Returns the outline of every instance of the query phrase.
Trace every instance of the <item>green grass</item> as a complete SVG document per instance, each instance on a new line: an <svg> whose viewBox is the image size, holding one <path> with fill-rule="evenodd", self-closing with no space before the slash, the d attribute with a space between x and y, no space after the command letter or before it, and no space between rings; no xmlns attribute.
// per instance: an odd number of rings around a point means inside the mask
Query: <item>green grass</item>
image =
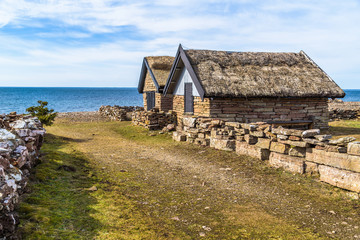
<svg viewBox="0 0 360 240"><path fill-rule="evenodd" d="M164 239L159 233L163 230L151 225L151 221L142 211L138 209L136 200L130 198L126 193L128 188L143 187L139 183L128 181L126 186L108 181L103 173L91 168L89 161L84 155L74 149L71 145L70 139L65 139L47 133L45 143L42 149L44 156L41 163L36 167L34 177L30 184L31 193L26 194L19 210L21 221L20 230L24 239ZM76 168L75 172L58 169L62 164ZM125 172L119 172L116 179L127 179L130 174ZM93 192L86 189L96 185L98 190Z"/></svg>
<svg viewBox="0 0 360 240"><path fill-rule="evenodd" d="M159 134L154 136L147 130L141 127L132 126L127 122L97 122L95 123L56 123L47 129L46 141L42 149L42 162L34 170L33 179L30 183L31 192L26 195L19 210L21 217L21 231L24 239L198 239L201 232L207 233L205 239L320 239L322 234L312 230L313 222L305 222L300 215L286 218L281 212L275 215L271 212L277 204L264 198L267 203L257 202L245 196L237 195L238 202L231 201L236 196L222 187L216 186L204 179L194 178L193 173L186 172L186 168L163 165L157 160L149 158L140 158L139 154L150 149L171 155L192 157L206 166L231 167L233 173L242 173L254 183L274 189L280 189L280 194L295 194L321 208L330 209L334 206L344 213L358 207L357 203L351 204L343 197L342 190L334 191L333 187L321 185L311 177L296 175L268 167L264 162L230 152L221 151L186 143L173 142L170 134ZM58 168L64 164L76 168L75 173ZM290 207L301 209L303 202L290 202ZM95 186L99 189L92 192L85 189ZM203 226L211 227L211 231L206 231Z"/></svg>
<svg viewBox="0 0 360 240"><path fill-rule="evenodd" d="M328 131L329 134L333 135L333 139L335 139L346 136L352 136L360 140L360 121L358 120L343 120L339 121L329 122L330 127Z"/></svg>

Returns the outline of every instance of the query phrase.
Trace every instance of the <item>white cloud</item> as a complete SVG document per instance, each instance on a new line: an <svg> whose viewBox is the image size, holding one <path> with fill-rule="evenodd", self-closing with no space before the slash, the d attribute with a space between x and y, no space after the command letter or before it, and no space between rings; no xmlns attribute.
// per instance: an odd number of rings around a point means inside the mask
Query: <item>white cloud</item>
<svg viewBox="0 0 360 240"><path fill-rule="evenodd" d="M14 31L0 34L0 50L3 54L0 58L2 76L21 79L21 74L2 70L7 69L16 69L15 64L26 70L25 78L44 83L51 77L52 71L64 78L73 78L77 85L88 85L90 79L95 79L102 75L110 79L106 84L121 82L125 84L133 82L135 87L142 57L148 55L174 55L179 43L191 48L202 48L247 51L298 51L303 49L331 75L344 88L356 88L353 81L358 73L357 69L360 64L359 56L360 29L357 24L360 20L360 3L354 0L339 1L321 0L316 2L308 0L297 1L275 0L266 1L254 0L231 1L179 0L168 1L162 0L149 1L79 0L51 0L37 1L15 0L1 0L0 5L0 30L6 28L19 29L18 34ZM42 30L30 38L20 34L26 28L37 28ZM65 29L60 32L49 31L49 24ZM91 38L95 35L100 36L96 41ZM113 38L100 37L114 34ZM131 29L125 31L121 28ZM3 79L0 85L4 85Z"/></svg>

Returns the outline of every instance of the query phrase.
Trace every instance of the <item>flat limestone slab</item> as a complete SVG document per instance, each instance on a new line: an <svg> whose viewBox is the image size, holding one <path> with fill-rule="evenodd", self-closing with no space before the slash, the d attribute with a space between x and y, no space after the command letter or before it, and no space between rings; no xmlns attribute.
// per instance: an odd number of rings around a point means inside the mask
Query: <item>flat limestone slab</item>
<svg viewBox="0 0 360 240"><path fill-rule="evenodd" d="M271 152L269 160L269 164L274 167L277 168L283 168L283 169L291 172L303 174L305 170L304 158L296 157L283 154L274 152Z"/></svg>
<svg viewBox="0 0 360 240"><path fill-rule="evenodd" d="M357 173L345 170L338 169L336 168L323 165L319 165L320 180L335 186L338 187L352 191L360 192L360 173Z"/></svg>
<svg viewBox="0 0 360 240"><path fill-rule="evenodd" d="M356 155L360 156L360 142L352 142L348 144L347 150L348 154L355 155Z"/></svg>
<svg viewBox="0 0 360 240"><path fill-rule="evenodd" d="M228 151L235 151L235 140L226 140L222 139L210 138L210 147L212 147L216 149Z"/></svg>
<svg viewBox="0 0 360 240"><path fill-rule="evenodd" d="M323 151L325 150L320 150L311 148L307 148L306 156L306 160L309 161L334 167L341 169L348 170L356 172L360 172L360 156L351 155L343 153L329 152Z"/></svg>
<svg viewBox="0 0 360 240"><path fill-rule="evenodd" d="M268 149L264 149L256 146L257 145L250 145L246 142L236 141L236 153L240 155L249 155L249 156L263 160L268 160L269 158L270 152Z"/></svg>

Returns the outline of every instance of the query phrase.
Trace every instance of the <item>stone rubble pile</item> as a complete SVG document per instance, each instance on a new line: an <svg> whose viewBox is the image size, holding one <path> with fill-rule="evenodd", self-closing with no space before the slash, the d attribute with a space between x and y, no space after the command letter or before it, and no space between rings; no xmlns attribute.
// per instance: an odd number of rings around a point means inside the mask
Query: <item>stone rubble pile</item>
<svg viewBox="0 0 360 240"><path fill-rule="evenodd" d="M357 142L355 138L349 137L332 140L332 136L321 134L319 129L299 130L273 126L264 122L252 123L227 122L222 120L197 117L184 117L178 124L176 130L173 134L173 139L177 141L185 141L204 146L209 146L219 150L234 151L240 155L248 155L263 160L267 160L271 166L284 169L293 172L303 174L320 175L320 180L341 188L353 191L360 192L360 142Z"/></svg>
<svg viewBox="0 0 360 240"><path fill-rule="evenodd" d="M340 100L336 99L334 100L330 100L329 103L329 116L331 120L341 120L356 119L360 118L360 102L344 102Z"/></svg>
<svg viewBox="0 0 360 240"><path fill-rule="evenodd" d="M154 108L149 111L134 111L132 114L132 122L134 125L138 125L146 128L150 130L157 130L166 128L170 125L172 125L176 124L176 119L177 121L176 115L173 111L163 112L165 111L160 111L156 108Z"/></svg>
<svg viewBox="0 0 360 240"><path fill-rule="evenodd" d="M100 115L107 117L114 121L131 121L133 111L141 111L145 110L141 107L133 106L120 106L114 105L116 106L112 106L106 105L108 106L101 106L99 110Z"/></svg>
<svg viewBox="0 0 360 240"><path fill-rule="evenodd" d="M19 202L19 196L23 194L28 181L29 174L30 174L29 170L35 163L39 156L39 150L42 145L45 132L39 120L35 117L18 115L15 112L8 115L0 115L0 237L7 238L14 237L15 230L19 222L16 212L14 211L16 206Z"/></svg>

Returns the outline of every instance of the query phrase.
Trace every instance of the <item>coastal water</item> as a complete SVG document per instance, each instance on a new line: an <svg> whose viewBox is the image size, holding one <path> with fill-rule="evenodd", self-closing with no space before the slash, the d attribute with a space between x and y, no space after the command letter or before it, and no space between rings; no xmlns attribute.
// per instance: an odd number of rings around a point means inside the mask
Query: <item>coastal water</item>
<svg viewBox="0 0 360 240"><path fill-rule="evenodd" d="M89 111L97 111L101 105L139 106L143 106L142 95L138 93L137 88L47 88L43 87L39 88L19 87L0 87L0 113L8 113L14 111L21 113L25 113L28 107L36 105L38 100L47 101L49 104L49 108L53 108L57 112Z"/></svg>
<svg viewBox="0 0 360 240"><path fill-rule="evenodd" d="M31 106L37 105L37 101L40 100L49 102L49 107L58 112L89 111L97 111L101 105L137 106L142 106L143 104L142 95L138 93L136 88L48 88L44 87L40 88L36 87L32 88L26 87L0 87L0 113L8 113L14 111L21 113L25 113L27 108ZM347 96L342 100L347 101L360 101L360 90L345 90Z"/></svg>

